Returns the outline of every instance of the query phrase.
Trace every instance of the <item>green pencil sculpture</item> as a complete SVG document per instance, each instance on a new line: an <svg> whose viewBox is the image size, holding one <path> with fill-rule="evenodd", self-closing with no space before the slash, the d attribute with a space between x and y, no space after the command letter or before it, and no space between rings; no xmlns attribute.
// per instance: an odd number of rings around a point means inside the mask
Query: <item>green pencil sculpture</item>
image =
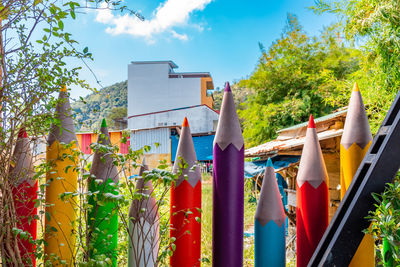
<svg viewBox="0 0 400 267"><path fill-rule="evenodd" d="M112 195L117 195L118 171L109 153L109 148L111 144L105 119L103 119L100 130L97 142L94 149L95 150L88 184L89 192L88 202L90 206L88 214L88 236L87 240L89 248L89 255L94 264L98 261L103 261L107 258L112 260L108 264L108 266L117 266L117 248L118 216L116 200L112 198Z"/></svg>

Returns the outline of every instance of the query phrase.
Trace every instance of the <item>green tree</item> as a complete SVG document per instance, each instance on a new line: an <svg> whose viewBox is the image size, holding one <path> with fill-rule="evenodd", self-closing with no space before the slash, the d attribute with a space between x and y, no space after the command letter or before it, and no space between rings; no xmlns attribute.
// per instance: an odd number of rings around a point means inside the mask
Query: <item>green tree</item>
<svg viewBox="0 0 400 267"><path fill-rule="evenodd" d="M110 127L114 129L113 119L117 118L117 117L110 119L109 116L116 116L111 114L115 112L117 114L123 110L123 108L127 109L127 81L122 81L95 91L85 97L81 97L79 101L72 103L72 107L77 123L75 126L77 131L94 131L98 129L99 123L103 118L107 118ZM116 128L120 130L120 125ZM120 117L126 117L126 114ZM112 110L118 108L114 111Z"/></svg>
<svg viewBox="0 0 400 267"><path fill-rule="evenodd" d="M241 108L240 104L246 101L249 95L252 93L250 89L240 87L238 83L231 85L231 89L233 93L234 101L237 108ZM219 90L215 90L213 93L214 104L213 108L217 110L220 110L222 102L224 92L223 88Z"/></svg>
<svg viewBox="0 0 400 267"><path fill-rule="evenodd" d="M272 44L268 51L260 43L261 55L258 65L249 78L239 82L238 86L242 88L250 88L253 92L243 104L239 111L239 116L241 117L244 129L244 135L247 145L257 145L276 137L276 130L306 121L311 113L316 117L329 113L344 104L333 100L344 91L349 91L346 79L360 68L359 64L360 50L346 47L339 37L336 28L332 26L326 29L321 36L311 38L304 32L295 15L289 14L286 25L280 38Z"/></svg>
<svg viewBox="0 0 400 267"><path fill-rule="evenodd" d="M86 61L92 59L92 55L87 47L81 46L64 27L67 22L74 19L81 13L88 9L96 9L105 1L101 0L87 0L83 2L51 0L6 0L1 2L0 9L0 123L0 253L2 266L30 266L21 256L21 252L18 248L18 238L25 238L36 245L35 256L43 266L45 257L43 250L44 241L40 234L37 240L33 240L29 235L20 229L13 198L13 188L20 177L13 176L11 170L15 163L12 156L19 130L24 126L27 130L34 148L41 143L43 137L47 135L51 124L59 124L60 120L53 116L57 101L54 97L59 92L61 87L74 85L89 90L89 85L78 77L81 67L72 67L66 63L70 60ZM45 174L49 169L49 164L40 164L43 160L43 155L35 155L33 160L35 165L35 179L39 180L39 198L35 204L42 213L45 204L44 193L47 183ZM77 229L78 241L81 246L78 253L74 259L74 263L81 261L84 250L82 236L82 231L84 223L84 216L77 223ZM127 10L119 1L110 0L107 7L101 7L120 11ZM81 186L78 192L65 192L70 194L79 195L80 200L84 199L85 187ZM40 213L29 220L40 220L44 215ZM85 209L79 210L80 215L84 215ZM84 185L84 179L79 180ZM69 158L77 155L68 155Z"/></svg>
<svg viewBox="0 0 400 267"><path fill-rule="evenodd" d="M106 118L107 121L110 128L118 130L127 128L126 127L126 122L123 121L123 119L127 117L127 108L125 107L115 107L109 112Z"/></svg>
<svg viewBox="0 0 400 267"><path fill-rule="evenodd" d="M396 0L336 0L330 1L318 0L312 9L318 14L325 12L336 14L341 21L341 29L347 42L357 43L363 55L360 72L355 73L354 78L361 83L360 89L365 92L363 95L373 134L377 131L397 92L400 88L400 74L398 70L400 66L400 2Z"/></svg>
<svg viewBox="0 0 400 267"><path fill-rule="evenodd" d="M361 70L355 75L363 84L359 87L364 88L364 100L369 117L373 132L376 132L391 105L394 98L400 87L400 2L396 0L339 0L327 1L319 0L313 8L316 13L330 12L337 15L341 20L342 29L348 41L358 43L364 56ZM375 237L380 240L384 239L385 245L387 245L386 252L384 259L394 261L385 266L400 266L400 252L399 248L400 240L399 222L400 218L399 190L400 186L397 179L393 184L389 184L385 192L380 196L375 196L377 203L377 209L372 215L372 231Z"/></svg>

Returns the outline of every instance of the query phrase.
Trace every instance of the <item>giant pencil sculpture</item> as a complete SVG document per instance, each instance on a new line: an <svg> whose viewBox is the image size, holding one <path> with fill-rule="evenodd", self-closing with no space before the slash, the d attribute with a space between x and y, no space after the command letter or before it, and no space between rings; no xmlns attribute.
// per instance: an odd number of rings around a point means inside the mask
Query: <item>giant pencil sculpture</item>
<svg viewBox="0 0 400 267"><path fill-rule="evenodd" d="M11 171L11 176L14 182L12 190L17 220L17 228L29 234L29 238L18 238L18 246L24 265L29 266L36 266L36 261L33 253L35 248L32 242L37 238L37 221L34 217L37 213L37 208L35 208L35 201L37 198L37 182L33 178L34 174L33 169L32 155L28 136L24 128L22 128L19 133L13 155L13 160L14 166Z"/></svg>
<svg viewBox="0 0 400 267"><path fill-rule="evenodd" d="M152 267L157 266L157 261L159 246L159 218L158 209L154 195L152 181L145 177L145 172L148 168L144 158L139 173L139 177L136 186L135 194L141 194L141 197L135 198L132 202L129 213L130 220L129 221L129 238L128 265L130 267Z"/></svg>
<svg viewBox="0 0 400 267"><path fill-rule="evenodd" d="M355 83L353 89L350 100L340 147L340 157L341 193L341 198L343 198L360 164L372 142L372 136L361 95L357 83ZM356 252L349 266L355 267L358 266L368 267L375 266L374 243L373 237L370 235L365 235Z"/></svg>
<svg viewBox="0 0 400 267"><path fill-rule="evenodd" d="M174 242L176 249L170 259L170 266L175 267L189 267L200 266L201 250L201 226L199 218L201 217L200 208L201 210L201 175L200 170L197 166L197 160L193 142L187 118L185 117L183 124L176 155L173 171L176 174L180 174L171 190L171 210L170 223L171 227L170 236L175 238L176 241Z"/></svg>
<svg viewBox="0 0 400 267"><path fill-rule="evenodd" d="M76 219L75 209L76 205L76 199L72 197L72 192L76 191L77 187L77 173L76 171L77 161L75 156L78 150L77 143L68 95L65 87L63 87L60 93L55 116L58 122L53 124L49 132L46 158L50 166L46 175L47 183L46 194L45 233L44 238L47 244L45 247L46 260L51 261L53 266L70 265L74 264L75 248L74 222Z"/></svg>
<svg viewBox="0 0 400 267"><path fill-rule="evenodd" d="M284 226L285 217L284 210L272 162L269 157L267 164L260 193L260 196L255 216L255 267L285 267L285 224Z"/></svg>
<svg viewBox="0 0 400 267"><path fill-rule="evenodd" d="M88 213L88 239L90 251L90 257L95 260L98 256L103 255L112 260L111 266L117 266L117 247L118 239L117 235L118 231L118 211L116 202L106 198L106 194L110 194L117 195L116 187L118 183L118 171L108 150L103 148L111 146L110 138L105 119L103 119L98 137L96 150L94 154L92 165L90 172L90 177L88 186L89 192L95 192L97 193L89 195L88 202L91 208ZM100 201L103 204L99 205Z"/></svg>
<svg viewBox="0 0 400 267"><path fill-rule="evenodd" d="M328 225L329 217L328 176L318 139L313 118L311 114L310 118L305 141L300 162L297 178L297 267L306 267L312 255L324 233Z"/></svg>
<svg viewBox="0 0 400 267"><path fill-rule="evenodd" d="M225 89L221 108L219 121L214 141L213 156L213 228L213 267L237 266L241 267L243 263L243 227L244 205L244 142L238 117L236 111L232 93L228 82Z"/></svg>
<svg viewBox="0 0 400 267"><path fill-rule="evenodd" d="M390 244L388 240L388 239L384 238L382 244L382 250L383 266L388 267L393 267L394 265L394 260L391 254L387 254L390 253Z"/></svg>

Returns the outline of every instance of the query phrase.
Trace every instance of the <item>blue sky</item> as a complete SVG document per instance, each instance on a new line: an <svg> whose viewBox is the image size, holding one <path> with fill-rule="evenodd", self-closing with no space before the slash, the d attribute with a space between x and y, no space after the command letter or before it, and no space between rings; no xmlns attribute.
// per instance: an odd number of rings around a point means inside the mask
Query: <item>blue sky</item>
<svg viewBox="0 0 400 267"><path fill-rule="evenodd" d="M214 79L214 87L223 87L225 81L233 82L249 75L254 69L260 54L257 42L263 43L265 47L269 47L273 41L279 38L286 21L287 13L293 13L297 15L306 32L311 35L317 35L323 28L336 20L333 15L326 14L318 16L306 8L314 4L314 0L254 0L250 1L236 0L140 0L134 1L128 0L124 3L130 8L138 11L146 18L145 22L141 22L136 18L107 11L91 11L86 14L78 15L76 20L67 24L66 29L73 34L74 38L82 49L87 46L94 57L94 61L88 63L104 87L127 79L127 66L131 61L140 60L172 60L180 67L175 71L209 71ZM85 66L81 73L81 77L87 80L91 86L101 89ZM72 97L84 96L90 92L80 88L72 88Z"/></svg>

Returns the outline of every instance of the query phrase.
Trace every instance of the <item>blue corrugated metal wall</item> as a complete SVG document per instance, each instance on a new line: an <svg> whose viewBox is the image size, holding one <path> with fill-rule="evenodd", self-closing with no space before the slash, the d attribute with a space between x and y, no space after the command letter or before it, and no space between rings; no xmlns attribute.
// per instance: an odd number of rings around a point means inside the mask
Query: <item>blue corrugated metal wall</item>
<svg viewBox="0 0 400 267"><path fill-rule="evenodd" d="M195 148L197 159L199 161L207 161L212 160L213 150L213 143L215 135L209 135L205 136L197 136L193 137L193 140ZM179 140L179 136L177 135L171 135L171 161L175 161L176 153L178 145Z"/></svg>

